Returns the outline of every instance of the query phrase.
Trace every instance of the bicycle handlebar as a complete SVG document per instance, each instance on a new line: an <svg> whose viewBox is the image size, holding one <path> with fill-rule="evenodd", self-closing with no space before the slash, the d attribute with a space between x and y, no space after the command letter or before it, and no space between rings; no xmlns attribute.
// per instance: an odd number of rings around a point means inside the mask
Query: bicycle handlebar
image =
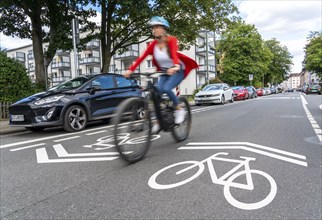
<svg viewBox="0 0 322 220"><path fill-rule="evenodd" d="M155 71L157 72L153 72L133 73L132 72L131 77L139 76L141 75L152 78L156 78L162 75L167 75L167 72L165 71Z"/></svg>

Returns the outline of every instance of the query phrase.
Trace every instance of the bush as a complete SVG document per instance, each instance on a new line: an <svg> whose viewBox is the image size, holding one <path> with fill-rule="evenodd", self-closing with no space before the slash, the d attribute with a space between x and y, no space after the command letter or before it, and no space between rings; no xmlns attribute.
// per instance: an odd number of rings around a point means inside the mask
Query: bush
<svg viewBox="0 0 322 220"><path fill-rule="evenodd" d="M0 101L5 102L13 102L30 95L34 93L35 89L32 83L27 74L25 67L17 61L11 58L7 57L4 52L0 52Z"/></svg>

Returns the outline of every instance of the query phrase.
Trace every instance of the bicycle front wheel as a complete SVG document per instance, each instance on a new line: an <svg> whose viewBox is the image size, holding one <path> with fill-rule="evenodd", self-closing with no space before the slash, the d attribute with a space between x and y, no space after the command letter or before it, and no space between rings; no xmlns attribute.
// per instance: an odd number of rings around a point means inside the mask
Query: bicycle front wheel
<svg viewBox="0 0 322 220"><path fill-rule="evenodd" d="M191 111L189 103L186 98L182 97L179 97L179 105L184 109L185 113L185 118L183 122L181 124L175 125L173 129L172 130L172 135L177 142L180 142L186 139L189 135L191 128L192 120Z"/></svg>
<svg viewBox="0 0 322 220"><path fill-rule="evenodd" d="M127 161L132 163L136 162L140 160L145 156L149 149L151 140L151 120L150 115L148 109L148 105L143 98L129 98L120 104L114 118L114 142L117 150L120 154L121 158Z"/></svg>

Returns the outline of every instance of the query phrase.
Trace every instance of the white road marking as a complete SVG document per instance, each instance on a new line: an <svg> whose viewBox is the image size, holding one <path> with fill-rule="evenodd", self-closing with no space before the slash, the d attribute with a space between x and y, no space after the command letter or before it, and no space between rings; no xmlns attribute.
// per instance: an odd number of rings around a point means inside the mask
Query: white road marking
<svg viewBox="0 0 322 220"><path fill-rule="evenodd" d="M252 143L248 142L197 142L195 143L189 143L186 145L244 145L242 146L247 145L253 147L262 149L266 150L271 151L289 156L301 159L306 160L306 156L301 155L285 151L269 147Z"/></svg>
<svg viewBox="0 0 322 220"><path fill-rule="evenodd" d="M48 140L57 138L62 137L68 136L75 135L75 133L67 133L69 134L64 134L58 135L47 137L41 138L25 141L13 143L2 145L0 145L0 149L5 148L21 145L26 144L33 143L35 142ZM80 134L90 132L92 131L104 129L113 127L115 125L108 125L110 126L106 126L98 128L90 129L79 132L76 134Z"/></svg>
<svg viewBox="0 0 322 220"><path fill-rule="evenodd" d="M322 135L319 135L322 133L320 128L319 126L308 109L306 105L308 104L306 100L303 95L302 93L301 95L302 105L312 126L317 136L321 143L322 141Z"/></svg>
<svg viewBox="0 0 322 220"><path fill-rule="evenodd" d="M70 137L62 139L55 140L52 142L60 142L68 140L75 139L80 137L82 136L72 136L74 137Z"/></svg>
<svg viewBox="0 0 322 220"><path fill-rule="evenodd" d="M111 155L115 156L120 154L117 152L110 152L92 153L68 153L65 149L61 144L58 144L53 146L59 158L60 157L80 157L97 156L104 156Z"/></svg>
<svg viewBox="0 0 322 220"><path fill-rule="evenodd" d="M284 100L282 99L300 99L300 97L262 97L264 98L260 98L264 100L265 98L265 100L268 99L272 100L272 99L276 100L280 99Z"/></svg>
<svg viewBox="0 0 322 220"><path fill-rule="evenodd" d="M319 107L322 111L322 103Z"/></svg>
<svg viewBox="0 0 322 220"><path fill-rule="evenodd" d="M271 157L277 159L292 163L307 167L307 163L306 162L294 159L279 155L271 153L265 151L259 150L246 146L240 146L236 145L238 146L196 146L194 147L190 146L186 146L178 148L178 150L198 150L203 149L207 150L214 149L216 150L221 149L239 149L248 151L260 154Z"/></svg>
<svg viewBox="0 0 322 220"><path fill-rule="evenodd" d="M38 148L40 149L36 149L37 163L56 163L75 162L81 162L100 161L108 161L113 160L119 158L117 157L100 157L92 158L94 157L82 158L71 158L53 159L49 159L47 152L45 148Z"/></svg>
<svg viewBox="0 0 322 220"><path fill-rule="evenodd" d="M37 144L23 147L19 148L12 149L9 151L17 151L27 149L29 148L41 146L46 144L44 143L39 143L41 144Z"/></svg>
<svg viewBox="0 0 322 220"><path fill-rule="evenodd" d="M99 131L91 133L85 134L88 135L93 135L105 132L107 132L107 130L101 130L103 131Z"/></svg>

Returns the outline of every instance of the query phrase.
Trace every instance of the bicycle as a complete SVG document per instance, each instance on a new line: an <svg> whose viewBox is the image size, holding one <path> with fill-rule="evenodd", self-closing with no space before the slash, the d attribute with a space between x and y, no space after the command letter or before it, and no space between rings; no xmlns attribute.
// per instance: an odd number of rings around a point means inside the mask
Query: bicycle
<svg viewBox="0 0 322 220"><path fill-rule="evenodd" d="M189 135L191 128L191 120L192 120L190 107L187 99L183 97L179 97L179 104L185 111L185 120L180 124L175 124L174 119L174 115L175 107L169 99L159 93L152 80L166 73L162 72L157 72L155 73L141 73L140 75L146 76L147 80L147 87L143 89L145 96L141 98L135 97L129 98L125 100L119 105L114 118L113 117L114 127L114 139L116 148L122 159L132 163L139 161L144 158L150 147L152 132L151 134L152 122L152 117L156 116L158 118L161 130L165 132L171 132L174 139L178 142L185 140ZM140 138L140 142L130 144L119 138L121 133L129 133L131 139L139 137Z"/></svg>
<svg viewBox="0 0 322 220"><path fill-rule="evenodd" d="M249 162L255 160L255 158L247 157L240 156L241 160L227 158L223 157L219 157L219 155L228 155L228 152L219 152L201 161L185 161L173 164L166 167L158 171L151 176L148 182L149 186L154 189L159 189L161 190L174 188L185 184L193 180L203 173L205 167L204 163L206 163L208 167L211 179L214 184L219 184L224 186L224 195L227 201L232 205L238 208L246 210L252 210L261 208L267 205L275 198L277 191L277 186L275 180L268 174L260 170L250 169ZM255 174L260 175L269 182L270 190L268 194L265 198L260 201L253 203L247 203L239 201L235 198L233 196L230 189L232 187L252 191L250 190L254 190L253 175ZM188 177L185 176L183 180L178 181L175 183L171 183L161 184L157 182L157 178L162 174L164 174L167 170L169 174L174 173L177 175L182 174L187 171L191 170L196 167L198 169L190 172L195 172L192 176L188 175ZM211 160L224 161L234 163L239 164L220 177L218 177L213 164ZM242 183L235 182L233 181L244 175L246 176L246 184ZM176 172L174 171L170 172L169 170L177 167L177 169L182 168L182 165L191 165L187 167ZM244 170L238 171L238 170L244 166ZM172 178L166 177L167 181Z"/></svg>

